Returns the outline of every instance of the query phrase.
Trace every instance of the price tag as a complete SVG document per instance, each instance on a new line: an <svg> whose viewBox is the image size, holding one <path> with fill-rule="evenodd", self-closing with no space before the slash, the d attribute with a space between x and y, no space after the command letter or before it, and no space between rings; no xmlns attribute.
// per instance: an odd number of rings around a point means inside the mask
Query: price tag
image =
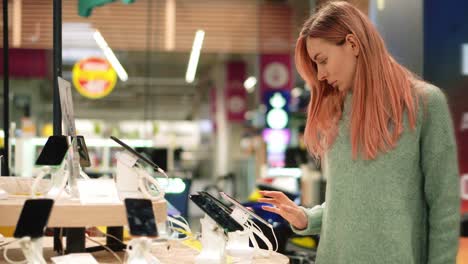
<svg viewBox="0 0 468 264"><path fill-rule="evenodd" d="M89 253L74 253L76 254L63 255L65 256L52 257L51 260L56 264L98 264L98 263L94 257Z"/></svg>
<svg viewBox="0 0 468 264"><path fill-rule="evenodd" d="M118 195L115 183L112 179L89 179L85 180L78 180L78 188L80 196L80 200L82 204L120 204L121 202Z"/></svg>

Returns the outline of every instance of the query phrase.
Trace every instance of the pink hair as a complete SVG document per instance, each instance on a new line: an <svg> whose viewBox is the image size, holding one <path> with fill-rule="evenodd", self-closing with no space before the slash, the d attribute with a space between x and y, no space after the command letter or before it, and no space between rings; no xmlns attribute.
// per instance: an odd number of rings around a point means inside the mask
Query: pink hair
<svg viewBox="0 0 468 264"><path fill-rule="evenodd" d="M345 41L346 35L352 34L356 37L360 52L357 61L353 89L352 107L350 121L351 138L353 159L357 158L358 153L363 154L365 159L374 159L379 152L386 152L395 147L403 128L403 115L406 109L411 130L414 130L416 125L418 98L416 90L412 88L411 80L415 77L412 73L393 59L387 50L383 40L376 29L364 14L347 2L331 2L321 8L305 22L296 44L295 55L296 66L299 73L311 89L311 98L308 109L308 116L305 131L305 141L310 153L321 158L333 143L337 135L338 123L342 114L342 107L346 92L341 92L324 82L317 79L317 65L312 61L307 52L306 43L306 38L320 38L341 46Z"/></svg>

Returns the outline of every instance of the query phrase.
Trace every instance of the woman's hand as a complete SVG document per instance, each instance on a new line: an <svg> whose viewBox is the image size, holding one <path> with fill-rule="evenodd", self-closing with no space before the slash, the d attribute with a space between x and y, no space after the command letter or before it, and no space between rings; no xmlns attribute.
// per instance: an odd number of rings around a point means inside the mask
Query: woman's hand
<svg viewBox="0 0 468 264"><path fill-rule="evenodd" d="M308 222L307 216L303 210L286 196L284 193L276 191L260 191L260 194L268 198L259 198L259 202L269 203L273 205L273 207L267 206L261 206L264 210L275 213L281 216L289 222L293 226L297 229L301 230L307 228Z"/></svg>

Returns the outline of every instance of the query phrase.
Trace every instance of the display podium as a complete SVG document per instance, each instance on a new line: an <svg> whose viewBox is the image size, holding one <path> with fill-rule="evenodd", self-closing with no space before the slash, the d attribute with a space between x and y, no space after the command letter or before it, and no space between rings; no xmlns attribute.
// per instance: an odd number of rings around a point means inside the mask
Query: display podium
<svg viewBox="0 0 468 264"><path fill-rule="evenodd" d="M124 204L95 205L91 204L83 205L77 200L58 200L55 204L50 216L48 227L61 228L82 228L93 226L120 227L127 224L125 209ZM0 226L15 226L22 208L24 201L29 197L19 196L12 196L5 200L0 200L0 212L2 212L2 217L0 217ZM165 223L167 216L167 205L165 200L153 201L153 209L158 223ZM83 252L87 249L84 246L84 240L75 242L67 239L67 252ZM71 251L68 247L74 247Z"/></svg>

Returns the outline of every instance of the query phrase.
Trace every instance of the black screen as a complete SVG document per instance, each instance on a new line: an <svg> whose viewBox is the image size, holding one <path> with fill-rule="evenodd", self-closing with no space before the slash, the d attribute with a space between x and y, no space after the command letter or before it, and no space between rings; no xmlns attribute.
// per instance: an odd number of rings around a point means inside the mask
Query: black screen
<svg viewBox="0 0 468 264"><path fill-rule="evenodd" d="M57 135L55 136L51 136L49 137L40 154L36 161L36 165L42 165L57 166L61 164L65 156L68 149L69 143L68 145L67 137L62 135Z"/></svg>
<svg viewBox="0 0 468 264"><path fill-rule="evenodd" d="M43 236L45 227L46 227L54 202L52 199L30 199L25 201L24 205L21 212L14 234L14 238L21 238L27 236L33 238L38 238Z"/></svg>
<svg viewBox="0 0 468 264"><path fill-rule="evenodd" d="M127 198L125 201L126 213L131 235L136 236L156 237L158 235L155 218L151 201L147 199L138 199Z"/></svg>

